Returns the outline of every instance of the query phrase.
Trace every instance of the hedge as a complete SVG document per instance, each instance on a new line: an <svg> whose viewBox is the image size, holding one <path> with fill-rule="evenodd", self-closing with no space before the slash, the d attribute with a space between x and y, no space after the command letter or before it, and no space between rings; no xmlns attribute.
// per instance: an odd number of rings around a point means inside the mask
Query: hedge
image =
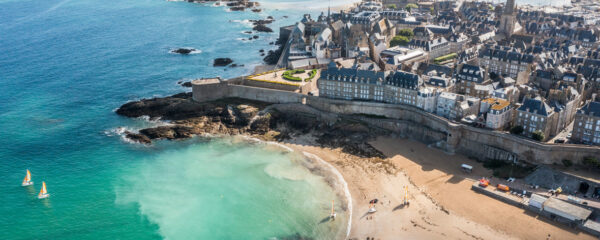
<svg viewBox="0 0 600 240"><path fill-rule="evenodd" d="M450 54L438 57L434 59L434 62L438 63L441 62L455 58L458 56L456 53L452 53Z"/></svg>
<svg viewBox="0 0 600 240"><path fill-rule="evenodd" d="M291 81L296 81L298 82L303 80L299 77L292 76L295 74L299 73L303 73L306 71L303 69L295 69L293 70L289 70L284 72L282 76L285 79Z"/></svg>
<svg viewBox="0 0 600 240"><path fill-rule="evenodd" d="M316 76L317 71L318 70L314 69L309 73L309 77L304 80L305 82L309 82L310 81Z"/></svg>

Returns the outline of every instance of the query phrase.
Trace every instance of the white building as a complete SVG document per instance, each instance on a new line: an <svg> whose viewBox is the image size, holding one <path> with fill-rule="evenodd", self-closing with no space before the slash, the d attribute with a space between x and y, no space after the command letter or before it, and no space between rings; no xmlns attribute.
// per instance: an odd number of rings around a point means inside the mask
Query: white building
<svg viewBox="0 0 600 240"><path fill-rule="evenodd" d="M437 99L436 114L443 117L448 118L449 118L451 112L454 108L457 100L458 94L447 92L442 92L438 97Z"/></svg>
<svg viewBox="0 0 600 240"><path fill-rule="evenodd" d="M417 99L417 107L422 109L430 113L436 111L436 104L437 100L436 89L431 87L423 87L418 90Z"/></svg>
<svg viewBox="0 0 600 240"><path fill-rule="evenodd" d="M499 130L504 128L511 122L512 118L512 111L510 106L510 102L506 100L497 98L489 98L481 101L480 112L486 115L486 127L492 129Z"/></svg>

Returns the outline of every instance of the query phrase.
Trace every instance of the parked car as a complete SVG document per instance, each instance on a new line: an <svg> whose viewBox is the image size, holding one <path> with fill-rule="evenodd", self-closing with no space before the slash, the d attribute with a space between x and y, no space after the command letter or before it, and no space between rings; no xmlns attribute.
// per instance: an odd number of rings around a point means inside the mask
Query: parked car
<svg viewBox="0 0 600 240"><path fill-rule="evenodd" d="M555 138L554 143L565 143L566 141L566 139L562 138L557 138L559 139L556 139Z"/></svg>

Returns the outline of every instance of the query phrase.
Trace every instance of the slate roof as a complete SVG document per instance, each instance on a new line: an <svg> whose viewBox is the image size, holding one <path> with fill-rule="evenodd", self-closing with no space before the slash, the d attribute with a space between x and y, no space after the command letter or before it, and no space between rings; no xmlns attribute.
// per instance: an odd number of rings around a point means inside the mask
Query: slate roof
<svg viewBox="0 0 600 240"><path fill-rule="evenodd" d="M386 80L386 84L394 86L403 88L416 90L421 85L422 81L420 77L416 74L411 73L402 71L397 71L396 73L390 74Z"/></svg>
<svg viewBox="0 0 600 240"><path fill-rule="evenodd" d="M464 64L461 69L457 74L457 78L463 80L465 80L479 83L483 82L485 79L484 70L480 67L475 65L465 64ZM468 77L471 77L471 80L468 80Z"/></svg>
<svg viewBox="0 0 600 240"><path fill-rule="evenodd" d="M585 105L579 110L578 109L578 114L581 114L590 115L590 113L595 117L599 117L600 119L600 102L590 102Z"/></svg>
<svg viewBox="0 0 600 240"><path fill-rule="evenodd" d="M454 69L447 66L434 64L428 64L423 73L426 74L427 74L432 71L436 71L437 74L435 75L439 76L444 75L448 76L448 77L452 75L453 70Z"/></svg>
<svg viewBox="0 0 600 240"><path fill-rule="evenodd" d="M544 116L547 116L552 113L552 110L550 106L543 101L538 97L536 98L526 98L523 102L523 103L517 110L536 114Z"/></svg>
<svg viewBox="0 0 600 240"><path fill-rule="evenodd" d="M480 52L479 57L482 58L497 58L501 61L515 61L521 63L521 62L528 63L533 63L534 57L533 55L529 54L520 53L509 49L505 49L497 47L495 48L487 48L484 50Z"/></svg>
<svg viewBox="0 0 600 240"><path fill-rule="evenodd" d="M321 73L321 77L327 79L331 81L355 81L371 84L376 84L380 80L382 81L386 79L387 73L383 72L368 70L364 70L356 68L338 68L335 62L331 61L328 65L328 68Z"/></svg>

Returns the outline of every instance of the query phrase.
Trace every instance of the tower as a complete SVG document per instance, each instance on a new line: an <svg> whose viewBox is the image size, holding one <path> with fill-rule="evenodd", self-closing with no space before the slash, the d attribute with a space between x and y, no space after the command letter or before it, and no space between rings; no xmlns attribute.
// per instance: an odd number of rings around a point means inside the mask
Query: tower
<svg viewBox="0 0 600 240"><path fill-rule="evenodd" d="M500 28L500 32L504 34L507 38L511 36L514 31L516 22L516 11L515 0L507 0L505 7L501 16Z"/></svg>

